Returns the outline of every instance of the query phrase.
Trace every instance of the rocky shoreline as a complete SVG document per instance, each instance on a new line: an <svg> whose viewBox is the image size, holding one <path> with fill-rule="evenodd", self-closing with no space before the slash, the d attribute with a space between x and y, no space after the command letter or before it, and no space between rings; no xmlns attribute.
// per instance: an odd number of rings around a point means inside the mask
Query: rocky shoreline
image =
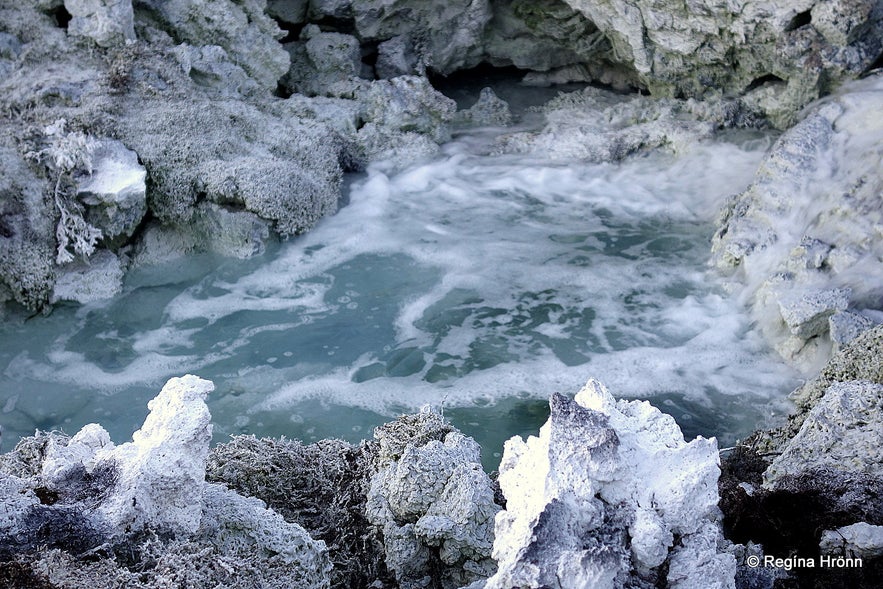
<svg viewBox="0 0 883 589"><path fill-rule="evenodd" d="M593 381L572 400L553 396L551 418L536 438L508 442L498 478L483 473L477 445L432 412L402 417L357 447L333 439L314 444L242 437L210 449L210 418L204 399L213 385L192 376L169 380L131 443L115 446L101 426L88 426L73 437L40 432L0 458L0 584L12 587L424 587L877 587L883 584L883 458L878 447L883 429L883 324L881 225L883 105L883 2L802 0L778 7L759 2L671 4L662 0L505 2L278 0L37 0L0 5L0 316L15 322L65 301L84 303L117 294L127 271L203 251L243 258L259 255L271 241L303 233L338 208L344 174L381 164L393 170L433 155L458 127L511 124L514 113L489 88L466 110L433 88L430 80L481 65L520 68L525 83L591 82L585 89L556 98L541 108L543 129L501 134L495 147L501 153L538 153L566 161L615 162L656 148L677 152L730 128L776 128L782 131L745 193L734 196L718 220L711 262L741 296L773 347L810 379L794 396L797 411L781 429L757 433L719 458L715 440L685 441L673 420L645 403L618 401ZM862 566L810 566L825 558L861 559ZM766 559L804 558L795 566L751 566Z"/></svg>

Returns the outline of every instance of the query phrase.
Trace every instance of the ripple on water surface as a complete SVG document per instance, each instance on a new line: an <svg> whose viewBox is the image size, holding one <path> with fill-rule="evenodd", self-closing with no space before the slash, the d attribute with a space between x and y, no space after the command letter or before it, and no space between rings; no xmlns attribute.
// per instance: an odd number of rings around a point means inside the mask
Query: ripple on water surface
<svg viewBox="0 0 883 589"><path fill-rule="evenodd" d="M574 393L589 377L601 379L618 396L647 398L675 416L688 434L720 435L727 444L780 407L777 400L794 379L768 351L734 298L723 294L706 268L713 216L726 197L747 185L763 152L731 142L707 143L682 156L650 155L615 165L560 164L526 156L489 156L482 137L469 136L448 144L439 159L390 176L376 168L352 183L348 205L309 234L273 249L260 259L236 261L197 256L185 263L133 272L118 299L82 307L58 307L52 315L5 327L0 337L2 423L9 438L56 426L72 432L86 423L99 420L119 442L127 439L146 414L146 403L168 377L190 372L214 380L218 388L210 400L218 440L239 432L313 439L330 435L359 440L391 415L427 404L442 406L457 425L486 444L488 465L508 435L532 432L546 417L544 402L552 392Z"/></svg>

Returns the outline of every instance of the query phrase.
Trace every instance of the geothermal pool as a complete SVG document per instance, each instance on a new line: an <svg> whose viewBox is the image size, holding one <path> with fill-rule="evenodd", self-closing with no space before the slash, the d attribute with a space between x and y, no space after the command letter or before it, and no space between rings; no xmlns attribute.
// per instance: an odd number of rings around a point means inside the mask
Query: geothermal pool
<svg viewBox="0 0 883 589"><path fill-rule="evenodd" d="M555 391L573 395L589 377L600 379L616 396L647 399L674 416L688 436L716 435L724 447L784 410L782 395L796 385L795 377L765 345L733 293L726 293L707 266L714 217L727 196L747 186L768 143L761 137L734 135L701 145L679 156L656 153L614 164L545 161L535 156L492 155L495 129L456 136L435 159L393 174L377 166L350 181L344 208L302 237L271 246L265 255L245 261L203 256L132 272L118 298L84 306L58 306L51 314L0 327L0 423L4 428L3 451L36 429L59 428L71 434L89 422L101 422L117 442L127 441L147 413L146 404L169 377L189 373L213 380L217 389L209 398L217 442L233 434L282 435L306 441L332 436L354 441L371 436L372 428L398 414L432 404L483 444L485 464L492 469L508 436L533 432L546 418L546 399Z"/></svg>

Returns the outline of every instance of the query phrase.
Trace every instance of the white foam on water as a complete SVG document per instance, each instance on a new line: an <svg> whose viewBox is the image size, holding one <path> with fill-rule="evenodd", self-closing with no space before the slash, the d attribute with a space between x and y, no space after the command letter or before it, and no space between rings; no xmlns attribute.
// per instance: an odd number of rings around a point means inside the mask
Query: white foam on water
<svg viewBox="0 0 883 589"><path fill-rule="evenodd" d="M620 396L649 398L669 392L711 407L723 397L743 396L746 404L770 403L793 383L793 376L766 350L736 299L723 297L706 271L712 218L726 197L749 184L763 150L723 142L703 144L680 156L655 154L615 164L545 162L532 156L487 156L486 144L472 136L446 145L440 158L390 177L378 167L353 184L348 206L304 236L285 244L258 268L241 272L227 264L166 299L150 321L132 322L112 304L91 306L48 337L42 353L36 347L11 358L3 373L8 382L67 383L108 393L190 372L216 380L226 410L244 414L284 410L308 398L388 414L430 403L471 407L514 395L545 398L552 392L575 393L588 378L599 378ZM121 360L103 360L76 348L93 321L129 326L101 331L102 342L122 348ZM246 390L240 397L222 391Z"/></svg>

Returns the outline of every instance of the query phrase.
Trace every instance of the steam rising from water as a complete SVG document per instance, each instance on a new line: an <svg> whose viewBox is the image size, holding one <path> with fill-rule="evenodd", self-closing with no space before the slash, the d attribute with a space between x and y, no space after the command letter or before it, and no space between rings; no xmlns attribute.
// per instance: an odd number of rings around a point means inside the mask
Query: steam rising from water
<svg viewBox="0 0 883 589"><path fill-rule="evenodd" d="M674 407L680 422L699 421L691 431L733 437L749 432L793 384L793 377L767 350L738 303L721 292L706 267L713 217L725 198L748 185L766 144L749 142L705 144L682 156L651 155L616 164L591 165L547 162L528 156L489 156L491 136L477 134L448 143L441 158L392 176L377 168L353 184L348 206L304 237L288 242L261 259L242 262L193 259L189 263L135 273L120 299L77 309L67 308L0 334L4 412L0 417L8 432L27 435L34 426L76 428L99 419L118 439L125 439L144 416L144 405L168 377L189 372L215 380L218 387L210 402L218 434L248 432L309 438L317 434L311 423L332 424L320 433L352 438L370 435L369 426L396 412L441 403L480 429L497 404L546 398L553 392L574 393L590 376L603 381L618 396L647 398ZM502 438L526 425L494 422Z"/></svg>

